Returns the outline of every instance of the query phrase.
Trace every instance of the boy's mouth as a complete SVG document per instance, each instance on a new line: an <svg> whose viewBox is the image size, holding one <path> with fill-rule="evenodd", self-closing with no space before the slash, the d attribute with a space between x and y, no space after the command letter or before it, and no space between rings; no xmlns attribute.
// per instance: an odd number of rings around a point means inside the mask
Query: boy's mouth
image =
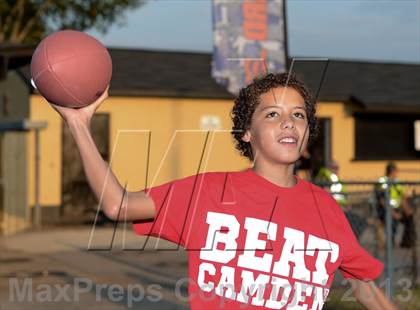
<svg viewBox="0 0 420 310"><path fill-rule="evenodd" d="M297 142L298 141L294 138L288 137L281 139L277 142L284 144L296 144Z"/></svg>
<svg viewBox="0 0 420 310"><path fill-rule="evenodd" d="M277 141L281 144L284 145L294 146L297 145L298 138L296 135L290 134L282 134Z"/></svg>

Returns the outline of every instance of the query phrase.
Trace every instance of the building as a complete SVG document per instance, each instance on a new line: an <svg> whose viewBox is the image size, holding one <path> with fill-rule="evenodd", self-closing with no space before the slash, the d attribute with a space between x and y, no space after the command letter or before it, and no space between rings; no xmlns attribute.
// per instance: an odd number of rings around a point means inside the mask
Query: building
<svg viewBox="0 0 420 310"><path fill-rule="evenodd" d="M210 77L211 54L197 53L110 49L114 68L109 98L98 110L92 123L92 131L99 150L104 159L111 162L111 167L122 184L132 191L155 185L200 171L239 170L247 166L248 162L235 151L230 133L231 125L229 114L234 98ZM419 180L420 152L414 149L414 121L420 119L420 66L412 64L394 64L347 61L318 61L296 60L289 64L318 95L318 114L321 132L317 142L310 148L316 165L333 158L339 162L343 179L375 180L383 173L386 162L391 159L399 165L402 179ZM12 233L30 226L34 205L40 204L42 223L61 221L89 212L95 213L97 205L87 185L77 149L60 117L30 85L29 63L34 47L22 46L0 47L0 101L2 184L2 234ZM47 128L39 130L39 174L35 168L36 132L30 125L46 122ZM37 199L36 183L40 191Z"/></svg>

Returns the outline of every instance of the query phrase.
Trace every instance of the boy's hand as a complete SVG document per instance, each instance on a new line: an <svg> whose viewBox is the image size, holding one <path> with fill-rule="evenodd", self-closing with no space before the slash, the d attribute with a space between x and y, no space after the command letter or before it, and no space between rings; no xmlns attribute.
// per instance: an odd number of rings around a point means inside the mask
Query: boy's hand
<svg viewBox="0 0 420 310"><path fill-rule="evenodd" d="M53 108L57 111L68 124L75 122L82 122L87 125L90 125L90 122L95 112L102 103L108 96L109 84L104 92L96 101L89 105L81 108L71 108L65 107L50 103Z"/></svg>

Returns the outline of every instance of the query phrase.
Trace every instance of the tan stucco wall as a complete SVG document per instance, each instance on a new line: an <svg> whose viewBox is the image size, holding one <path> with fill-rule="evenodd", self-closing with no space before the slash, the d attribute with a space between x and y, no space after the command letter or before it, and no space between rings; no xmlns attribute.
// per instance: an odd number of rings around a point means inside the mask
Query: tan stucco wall
<svg viewBox="0 0 420 310"><path fill-rule="evenodd" d="M200 117L204 114L218 115L222 120L222 129L230 129L228 119L230 103L225 101L170 99L144 98L136 99L112 97L101 107L100 112L111 113L111 145L112 167L121 183L127 182L129 190L144 188L146 165L148 136L151 131L151 143L149 173L149 186L157 174L158 175L153 184L157 184L193 174L199 165L202 146L205 140L206 132L200 132ZM241 160L234 150L232 141L228 140L229 136L225 134L223 147L224 153L210 159L207 171L227 169L230 167L234 170L243 168L246 164L246 160Z"/></svg>
<svg viewBox="0 0 420 310"><path fill-rule="evenodd" d="M39 96L33 95L30 98L30 120L48 121L48 127L40 131L40 205L58 206L61 202L61 137L62 132L60 116L50 107L49 103ZM30 206L34 206L34 193L35 151L35 133L30 131L27 137L28 145L27 151L28 161L28 202Z"/></svg>

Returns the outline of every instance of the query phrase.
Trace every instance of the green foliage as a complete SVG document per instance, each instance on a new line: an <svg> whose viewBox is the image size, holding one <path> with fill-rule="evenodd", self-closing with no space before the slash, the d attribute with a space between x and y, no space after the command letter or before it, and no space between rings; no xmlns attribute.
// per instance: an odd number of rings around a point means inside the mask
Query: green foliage
<svg viewBox="0 0 420 310"><path fill-rule="evenodd" d="M101 32L105 33L110 26L115 23L120 24L124 19L124 14L127 10L131 10L144 4L144 0L46 0L42 1L38 0L0 0L0 43L26 43L31 44L39 42L46 34L63 29L73 29L82 31L94 28Z"/></svg>

